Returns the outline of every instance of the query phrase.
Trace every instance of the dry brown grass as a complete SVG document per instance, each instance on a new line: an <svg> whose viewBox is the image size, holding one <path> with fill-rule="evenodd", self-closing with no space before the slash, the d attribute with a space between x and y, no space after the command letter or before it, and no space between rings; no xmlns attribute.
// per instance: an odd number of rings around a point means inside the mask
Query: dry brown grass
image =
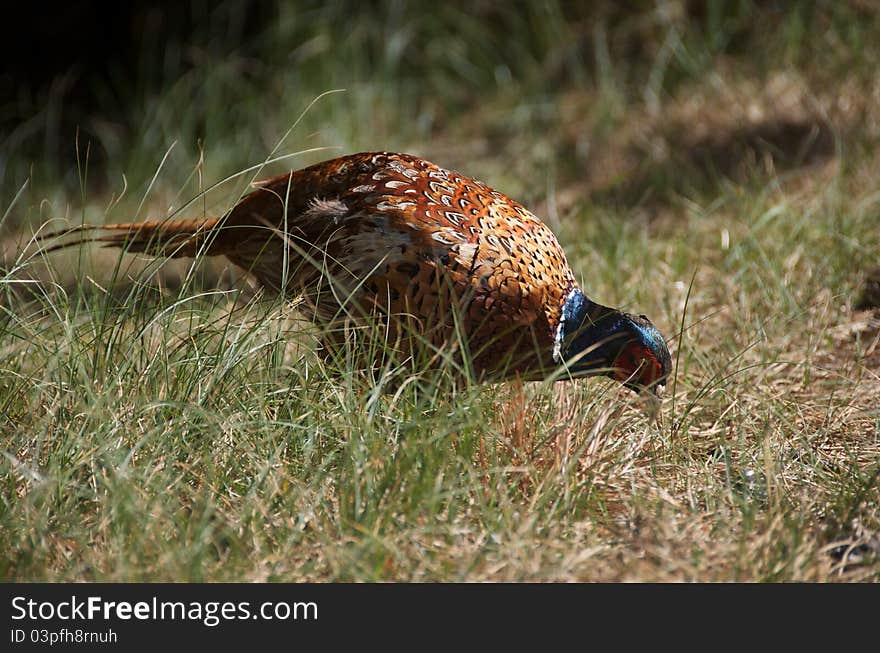
<svg viewBox="0 0 880 653"><path fill-rule="evenodd" d="M880 311L855 309L865 280L879 261L880 85L868 52L851 52L820 10L810 56L768 57L786 45L761 41L755 54L721 54L674 85L631 87L614 71L594 85L572 83L551 96L499 93L427 138L410 137L405 148L483 179L531 205L557 231L584 286L598 300L645 312L669 338L677 371L661 407L662 424L649 419L639 400L606 381L461 387L439 373L392 396L376 394L372 382L349 368L316 360L290 308L245 301L233 293L195 299L198 289L240 289L241 280L210 263L188 284L186 261L156 268L145 262L91 250L43 260L21 258L20 233L4 241L0 336L0 432L5 455L0 516L0 571L9 579L129 580L678 581L880 581ZM138 201L87 197L87 219L128 220ZM180 187L165 178L147 206L164 215ZM72 211L52 202L22 209L34 223ZM375 123L373 138L401 143L391 113ZM641 47L655 55L666 33L649 21Z"/></svg>

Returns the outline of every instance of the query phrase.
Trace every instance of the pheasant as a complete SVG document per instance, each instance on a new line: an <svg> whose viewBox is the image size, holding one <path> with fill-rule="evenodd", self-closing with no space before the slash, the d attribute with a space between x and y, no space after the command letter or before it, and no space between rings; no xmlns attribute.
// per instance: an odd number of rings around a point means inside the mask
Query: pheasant
<svg viewBox="0 0 880 653"><path fill-rule="evenodd" d="M217 218L80 226L62 233L102 230L109 233L84 239L156 257L223 256L255 277L266 290L300 296L312 318L323 327L326 351L332 351L344 341L345 325L363 325L372 319L380 320L389 348L413 357L415 347L428 346L431 352L457 346L467 349L475 377L485 380L558 378L608 375L636 392L647 388L656 394L670 373L670 355L664 338L644 315L632 315L594 302L580 289L552 230L519 203L480 182L412 155L384 152L367 152L340 157L255 183L256 189L242 198L227 214ZM52 247L57 250L83 241L77 240Z"/></svg>

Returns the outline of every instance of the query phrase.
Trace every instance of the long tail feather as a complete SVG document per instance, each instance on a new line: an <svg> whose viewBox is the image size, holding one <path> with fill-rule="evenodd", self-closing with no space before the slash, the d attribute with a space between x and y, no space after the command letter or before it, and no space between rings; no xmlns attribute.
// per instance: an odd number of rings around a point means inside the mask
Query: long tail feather
<svg viewBox="0 0 880 653"><path fill-rule="evenodd" d="M151 221L139 223L121 223L105 225L84 225L40 235L37 240L44 242L58 238L66 238L72 235L87 235L76 239L52 245L43 249L44 254L90 242L103 243L105 247L116 247L128 252L139 252L158 257L193 257L200 253L208 255L220 255L225 253L212 246L216 240L217 232L215 228L221 223L221 218L201 218L181 221ZM90 235L100 231L121 232L105 235Z"/></svg>

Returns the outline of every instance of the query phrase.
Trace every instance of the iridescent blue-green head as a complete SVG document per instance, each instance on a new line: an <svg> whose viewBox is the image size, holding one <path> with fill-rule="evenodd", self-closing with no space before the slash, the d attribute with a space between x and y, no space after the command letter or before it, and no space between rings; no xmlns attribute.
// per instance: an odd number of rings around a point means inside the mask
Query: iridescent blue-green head
<svg viewBox="0 0 880 653"><path fill-rule="evenodd" d="M657 394L659 386L663 386L671 371L671 359L667 345L662 335L644 315L635 316L595 303L576 288L568 293L562 308L562 315L556 331L553 356L556 364L564 364L571 377L598 375L610 376L637 392L647 388Z"/></svg>

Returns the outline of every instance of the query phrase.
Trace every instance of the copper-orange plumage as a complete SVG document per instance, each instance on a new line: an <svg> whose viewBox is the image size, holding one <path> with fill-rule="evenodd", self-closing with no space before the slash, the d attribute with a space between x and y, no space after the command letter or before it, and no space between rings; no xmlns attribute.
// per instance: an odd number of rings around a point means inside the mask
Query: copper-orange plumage
<svg viewBox="0 0 880 653"><path fill-rule="evenodd" d="M265 288L303 296L308 312L325 328L327 348L340 344L336 327L346 321L364 322L369 315L382 321L389 348L405 352L416 340L436 349L465 343L478 377L499 379L516 374L526 378L542 378L564 365L563 378L604 373L635 389L662 385L670 370L670 356L663 337L644 316L633 316L592 302L578 287L563 251L551 230L522 205L480 182L411 155L383 152L371 152L344 156L256 183L259 188L242 198L228 214L217 218L80 227L116 232L93 240L155 256L223 256L252 274ZM406 337L413 328L420 338Z"/></svg>

